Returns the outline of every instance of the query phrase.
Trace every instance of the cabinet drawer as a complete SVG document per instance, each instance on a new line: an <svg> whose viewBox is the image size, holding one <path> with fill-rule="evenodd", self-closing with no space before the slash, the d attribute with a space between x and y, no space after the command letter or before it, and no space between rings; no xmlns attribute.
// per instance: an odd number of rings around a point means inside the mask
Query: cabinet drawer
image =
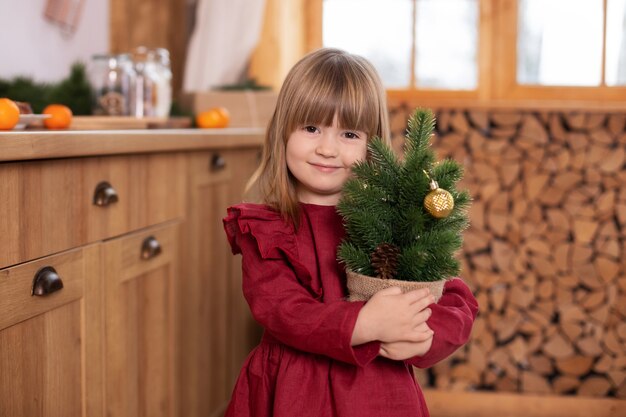
<svg viewBox="0 0 626 417"><path fill-rule="evenodd" d="M84 289L83 277L98 273L98 271L88 271L84 254L85 248L81 248L41 259L14 267L0 270L0 330L52 310L63 305L82 298ZM35 286L40 295L33 295ZM58 288L59 282L63 283L62 288ZM34 286L37 277L39 283Z"/></svg>
<svg viewBox="0 0 626 417"><path fill-rule="evenodd" d="M65 250L77 246L84 241L84 229L80 224L86 205L82 197L83 184L82 177L83 162L77 158L63 161L46 161L11 163L0 163L0 237L0 269L4 267Z"/></svg>
<svg viewBox="0 0 626 417"><path fill-rule="evenodd" d="M141 228L183 216L185 204L184 156L177 154L155 154L11 163L0 164L0 268L62 251L88 243L117 236Z"/></svg>
<svg viewBox="0 0 626 417"><path fill-rule="evenodd" d="M88 242L110 238L166 221L183 217L185 208L185 191L184 158L181 154L155 154L118 157L107 157L85 160L84 171L85 190L82 198L90 203L85 206L85 224ZM116 196L107 201L107 196Z"/></svg>
<svg viewBox="0 0 626 417"><path fill-rule="evenodd" d="M250 149L222 150L189 154L188 161L188 168L189 186L191 190L189 206L195 207L203 202L196 200L200 195L205 194L206 190L219 184L224 184L226 191L221 193L227 199L226 204L230 205L241 202L244 197L244 189L260 162L261 151L255 148ZM256 200L258 196L253 192L247 191L246 199ZM226 205L220 215L225 215Z"/></svg>
<svg viewBox="0 0 626 417"><path fill-rule="evenodd" d="M115 285L146 274L151 271L172 263L178 257L178 230L175 226L178 222L169 222L151 228L105 242L105 253L109 253L113 247L118 258L113 261L107 258L108 265L114 262L115 266L120 269L120 273L109 278L111 284Z"/></svg>
<svg viewBox="0 0 626 417"><path fill-rule="evenodd" d="M188 155L188 172L192 182L191 186L195 189L194 187L229 181L232 177L236 162L233 156L233 151L212 151L210 152L200 152Z"/></svg>

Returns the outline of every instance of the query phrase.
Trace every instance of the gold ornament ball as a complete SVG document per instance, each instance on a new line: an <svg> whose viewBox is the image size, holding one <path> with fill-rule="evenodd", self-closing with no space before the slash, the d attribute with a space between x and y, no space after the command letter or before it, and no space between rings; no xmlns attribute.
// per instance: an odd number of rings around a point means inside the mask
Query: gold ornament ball
<svg viewBox="0 0 626 417"><path fill-rule="evenodd" d="M425 198L424 202L424 206L431 215L436 218L445 218L450 214L454 206L454 199L450 192L440 188L435 189L430 191Z"/></svg>

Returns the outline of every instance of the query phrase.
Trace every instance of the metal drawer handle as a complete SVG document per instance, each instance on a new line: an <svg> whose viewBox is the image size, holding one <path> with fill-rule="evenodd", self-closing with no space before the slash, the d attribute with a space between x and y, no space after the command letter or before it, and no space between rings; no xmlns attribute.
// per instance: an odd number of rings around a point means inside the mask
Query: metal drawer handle
<svg viewBox="0 0 626 417"><path fill-rule="evenodd" d="M94 194L93 200L93 204L97 206L104 207L109 205L118 201L118 195L114 188L107 181L101 181L96 187Z"/></svg>
<svg viewBox="0 0 626 417"><path fill-rule="evenodd" d="M162 251L161 246L157 240L154 236L148 236L143 242L141 250L141 258L145 260L151 259L159 255Z"/></svg>
<svg viewBox="0 0 626 417"><path fill-rule="evenodd" d="M211 168L210 166L211 171L219 171L223 170L226 166L226 162L224 158L220 155L218 154L214 154L211 161Z"/></svg>
<svg viewBox="0 0 626 417"><path fill-rule="evenodd" d="M64 284L54 268L50 266L47 266L40 269L35 275L33 283L32 295L39 296L46 296L62 289Z"/></svg>

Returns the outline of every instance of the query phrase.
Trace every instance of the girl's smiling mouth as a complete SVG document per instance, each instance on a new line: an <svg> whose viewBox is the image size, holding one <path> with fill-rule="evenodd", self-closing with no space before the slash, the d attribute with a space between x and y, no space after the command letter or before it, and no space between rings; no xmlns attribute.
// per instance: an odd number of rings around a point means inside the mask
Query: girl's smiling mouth
<svg viewBox="0 0 626 417"><path fill-rule="evenodd" d="M309 162L310 165L319 170L323 172L332 172L337 170L341 168L340 166L330 165L318 163Z"/></svg>

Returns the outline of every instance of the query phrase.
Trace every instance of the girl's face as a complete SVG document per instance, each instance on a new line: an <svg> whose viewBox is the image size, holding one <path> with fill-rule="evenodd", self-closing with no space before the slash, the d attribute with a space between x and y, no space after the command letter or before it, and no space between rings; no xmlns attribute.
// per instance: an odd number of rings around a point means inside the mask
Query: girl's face
<svg viewBox="0 0 626 417"><path fill-rule="evenodd" d="M367 145L367 134L361 131L340 128L335 117L332 126L317 126L309 125L298 128L288 138L286 149L286 159L289 170L297 181L296 190L299 202L323 205L336 205L340 199L342 187L351 175L351 168L354 163L366 159Z"/></svg>

